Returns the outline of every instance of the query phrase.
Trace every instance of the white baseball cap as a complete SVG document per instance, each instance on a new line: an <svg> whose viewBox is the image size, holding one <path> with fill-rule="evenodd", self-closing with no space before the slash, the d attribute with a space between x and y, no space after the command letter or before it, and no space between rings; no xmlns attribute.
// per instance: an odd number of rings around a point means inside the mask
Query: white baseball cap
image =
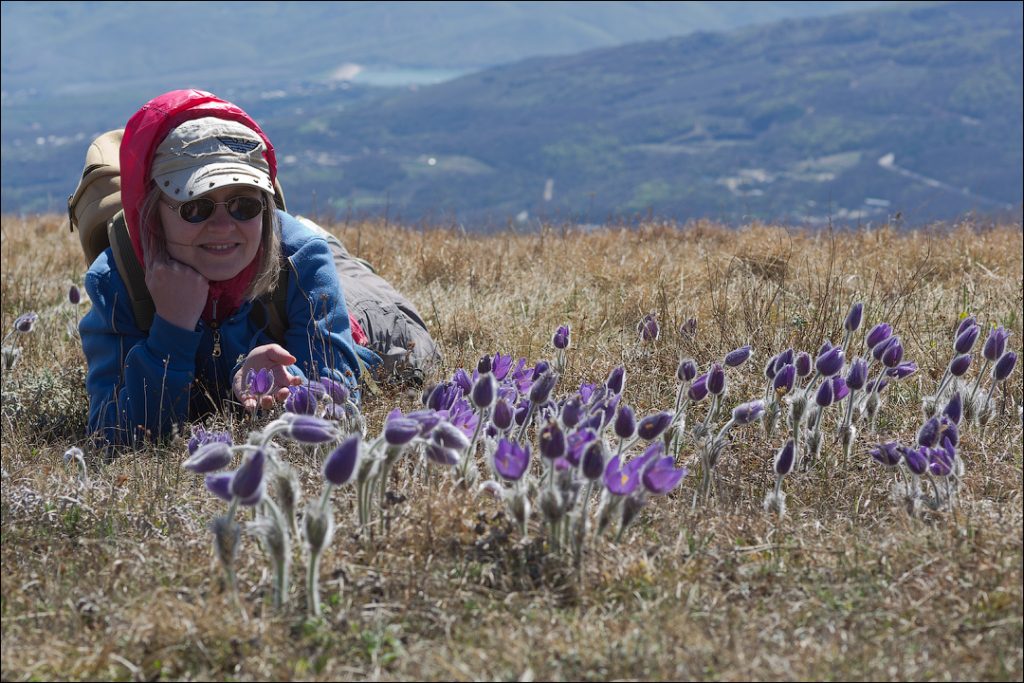
<svg viewBox="0 0 1024 683"><path fill-rule="evenodd" d="M186 201L204 194L218 187L233 186L254 186L273 195L275 191L269 173L269 165L265 157L266 145L260 135L242 123L213 117L204 117L182 123L167 135L155 152L151 168L151 176L158 186L168 197L180 201Z"/></svg>

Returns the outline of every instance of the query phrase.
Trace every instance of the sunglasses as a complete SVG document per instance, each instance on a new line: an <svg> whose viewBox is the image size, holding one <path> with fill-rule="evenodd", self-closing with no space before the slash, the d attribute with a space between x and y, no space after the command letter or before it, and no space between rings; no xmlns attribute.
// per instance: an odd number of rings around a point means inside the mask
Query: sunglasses
<svg viewBox="0 0 1024 683"><path fill-rule="evenodd" d="M199 224L211 217L217 206L226 205L229 215L236 220L245 221L254 219L264 211L265 205L262 198L247 196L238 196L223 202L215 202L210 198L202 197L182 203L176 206L168 204L171 208L176 208L178 214L185 221L192 224Z"/></svg>

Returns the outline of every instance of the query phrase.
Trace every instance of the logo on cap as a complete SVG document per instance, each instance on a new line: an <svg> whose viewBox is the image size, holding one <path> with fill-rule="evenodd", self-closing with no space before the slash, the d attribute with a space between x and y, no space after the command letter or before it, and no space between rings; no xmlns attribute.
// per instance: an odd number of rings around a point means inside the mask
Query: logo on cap
<svg viewBox="0 0 1024 683"><path fill-rule="evenodd" d="M235 137L221 136L217 136L218 141L227 147L232 151L238 153L248 153L257 148L261 144L257 141Z"/></svg>

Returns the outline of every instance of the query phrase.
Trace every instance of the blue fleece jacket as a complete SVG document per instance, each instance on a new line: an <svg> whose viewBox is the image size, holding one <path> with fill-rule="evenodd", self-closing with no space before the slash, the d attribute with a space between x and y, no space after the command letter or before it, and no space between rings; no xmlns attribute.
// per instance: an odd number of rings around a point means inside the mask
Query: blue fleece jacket
<svg viewBox="0 0 1024 683"><path fill-rule="evenodd" d="M180 328L155 315L148 334L137 327L126 287L109 248L91 265L84 282L93 306L78 325L88 366L87 387L90 399L89 429L112 444L130 444L143 437L161 437L182 424L220 406L224 400L233 400L232 377L252 348L274 342L250 318L251 307L264 302L247 302L218 326L221 354L214 358L214 329L201 319L194 331ZM283 255L291 262L287 299L287 331L284 346L298 361L289 371L304 377L330 376L355 390L360 373L357 353L369 367L381 362L377 355L353 342L347 309L327 239L280 210Z"/></svg>

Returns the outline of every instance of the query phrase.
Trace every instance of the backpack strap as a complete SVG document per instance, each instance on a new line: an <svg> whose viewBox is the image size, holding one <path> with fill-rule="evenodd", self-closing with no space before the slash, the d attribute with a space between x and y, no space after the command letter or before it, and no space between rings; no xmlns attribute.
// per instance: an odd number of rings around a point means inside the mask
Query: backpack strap
<svg viewBox="0 0 1024 683"><path fill-rule="evenodd" d="M133 248L122 210L117 212L107 223L107 234L117 268L127 288L136 324L141 331L148 331L152 324L155 311L155 306L145 282L145 274Z"/></svg>

